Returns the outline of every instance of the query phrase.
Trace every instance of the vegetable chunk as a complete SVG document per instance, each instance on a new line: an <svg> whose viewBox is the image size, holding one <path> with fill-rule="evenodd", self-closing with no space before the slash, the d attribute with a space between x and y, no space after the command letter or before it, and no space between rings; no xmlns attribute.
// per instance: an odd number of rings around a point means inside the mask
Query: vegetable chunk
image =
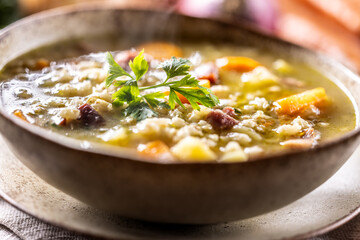
<svg viewBox="0 0 360 240"><path fill-rule="evenodd" d="M29 121L27 119L21 110L15 110L13 113L13 115L27 122Z"/></svg>
<svg viewBox="0 0 360 240"><path fill-rule="evenodd" d="M163 141L157 140L149 142L146 144L139 145L138 150L138 152L142 154L147 156L156 158L158 160L166 160L164 159L172 160L173 158L169 148Z"/></svg>
<svg viewBox="0 0 360 240"><path fill-rule="evenodd" d="M216 60L216 63L217 67L223 70L237 71L240 72L247 72L252 70L261 65L260 63L250 58L237 56L228 56Z"/></svg>
<svg viewBox="0 0 360 240"><path fill-rule="evenodd" d="M138 50L144 49L146 53L152 56L156 59L162 60L163 59L168 59L172 57L182 57L183 53L181 49L177 46L173 44L165 42L149 42L151 43L146 43L141 45L136 49L140 49Z"/></svg>
<svg viewBox="0 0 360 240"><path fill-rule="evenodd" d="M322 103L327 100L327 96L324 88L319 87L314 89L309 90L277 100L274 104L278 106L276 110L278 114L287 115L292 115L301 113L304 110L312 106L318 106Z"/></svg>
<svg viewBox="0 0 360 240"><path fill-rule="evenodd" d="M204 161L214 161L217 157L215 153L199 138L189 136L183 139L173 147L171 148L171 152L181 161L195 161L199 162Z"/></svg>

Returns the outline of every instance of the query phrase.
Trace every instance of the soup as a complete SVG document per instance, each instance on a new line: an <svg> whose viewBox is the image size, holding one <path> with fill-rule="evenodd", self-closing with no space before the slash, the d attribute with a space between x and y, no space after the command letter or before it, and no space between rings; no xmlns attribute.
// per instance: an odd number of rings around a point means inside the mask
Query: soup
<svg viewBox="0 0 360 240"><path fill-rule="evenodd" d="M13 61L2 72L2 104L6 111L28 122L76 139L104 143L136 149L140 154L148 157L157 162L193 162L206 161L233 162L248 161L267 155L295 149L307 149L355 129L356 119L354 107L346 94L335 84L310 66L274 56L264 51L224 44L198 43L187 42L177 45L166 42L150 42L112 53L102 52L74 57L87 52L76 43L64 43L40 49Z"/></svg>

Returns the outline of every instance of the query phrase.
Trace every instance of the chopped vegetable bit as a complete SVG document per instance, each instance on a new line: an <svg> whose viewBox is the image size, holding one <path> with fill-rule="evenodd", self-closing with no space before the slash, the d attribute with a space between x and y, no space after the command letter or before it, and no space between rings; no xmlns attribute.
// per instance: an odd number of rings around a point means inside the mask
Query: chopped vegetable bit
<svg viewBox="0 0 360 240"><path fill-rule="evenodd" d="M294 70L292 66L289 63L282 59L278 59L272 64L272 68L278 72L278 73L286 75L287 74L291 74Z"/></svg>
<svg viewBox="0 0 360 240"><path fill-rule="evenodd" d="M287 148L294 149L305 149L310 148L312 147L314 143L314 139L291 139L280 143L280 145L281 145Z"/></svg>
<svg viewBox="0 0 360 240"><path fill-rule="evenodd" d="M140 144L138 147L138 151L140 154L155 158L157 158L153 160L172 160L173 158L169 148L163 141L158 140L156 141L149 142L146 144Z"/></svg>
<svg viewBox="0 0 360 240"><path fill-rule="evenodd" d="M220 158L220 162L242 162L247 160L247 156L246 155L241 147L238 142L232 141L227 144L224 150L224 153L222 157Z"/></svg>
<svg viewBox="0 0 360 240"><path fill-rule="evenodd" d="M111 129L104 133L99 136L99 138L103 140L105 142L117 145L126 145L129 137L127 132L125 128L121 128L117 129Z"/></svg>
<svg viewBox="0 0 360 240"><path fill-rule="evenodd" d="M310 107L313 106L318 106L328 99L324 88L318 87L320 88L317 88L305 91L298 94L292 95L275 101L276 109L277 113L280 114L291 115L298 114Z"/></svg>
<svg viewBox="0 0 360 240"><path fill-rule="evenodd" d="M176 156L180 161L187 161L191 160L199 162L204 161L211 161L216 159L216 154L210 149L208 145L203 142L200 138L192 137L191 138L190 136L185 138L180 141L173 147L171 149L172 154Z"/></svg>
<svg viewBox="0 0 360 240"><path fill-rule="evenodd" d="M146 43L139 46L138 47L137 49L144 49L147 53L151 55L155 58L160 60L164 59L168 59L174 56L175 57L182 57L183 55L182 50L177 46L173 44L165 42L149 42L151 43Z"/></svg>
<svg viewBox="0 0 360 240"><path fill-rule="evenodd" d="M46 67L49 67L50 65L50 61L46 59L42 58L40 59L36 62L36 64L35 69L37 70L41 70Z"/></svg>
<svg viewBox="0 0 360 240"><path fill-rule="evenodd" d="M216 60L216 63L217 67L223 70L237 71L240 72L247 72L252 70L261 65L260 63L250 58L245 57L229 56L228 57L224 57Z"/></svg>
<svg viewBox="0 0 360 240"><path fill-rule="evenodd" d="M211 62L200 65L195 70L196 77L199 79L206 79L210 81L212 83L218 83L219 81L219 76L218 69L214 63Z"/></svg>
<svg viewBox="0 0 360 240"><path fill-rule="evenodd" d="M29 122L27 118L25 116L21 110L15 110L13 113L13 115L27 122Z"/></svg>

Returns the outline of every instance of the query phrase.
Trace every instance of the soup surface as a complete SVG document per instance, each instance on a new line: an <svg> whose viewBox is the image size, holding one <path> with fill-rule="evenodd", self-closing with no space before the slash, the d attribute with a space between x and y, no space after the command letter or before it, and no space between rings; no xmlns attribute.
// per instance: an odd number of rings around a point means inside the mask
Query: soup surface
<svg viewBox="0 0 360 240"><path fill-rule="evenodd" d="M87 141L100 142L137 149L139 153L150 157L155 161L169 162L176 161L211 161L228 162L247 161L260 156L271 154L290 149L312 148L321 142L341 135L355 128L356 120L354 107L344 92L332 82L309 66L289 61L259 50L223 44L199 43L184 43L177 45L164 42L145 43L125 49L109 41L102 44L100 50L95 40L63 43L39 49L12 62L1 72L1 90L2 106L7 112L23 119L28 122L71 137ZM111 55L104 52L89 54L104 49L124 49L111 53L116 62L111 62ZM110 66L119 71L115 73L108 70Z"/></svg>

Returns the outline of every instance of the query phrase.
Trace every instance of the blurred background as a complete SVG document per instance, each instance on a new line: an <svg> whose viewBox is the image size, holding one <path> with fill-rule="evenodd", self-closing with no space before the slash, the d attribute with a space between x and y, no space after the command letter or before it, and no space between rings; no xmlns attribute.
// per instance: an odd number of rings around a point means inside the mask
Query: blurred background
<svg viewBox="0 0 360 240"><path fill-rule="evenodd" d="M191 0L102 0L126 7L127 6L146 8L155 8L170 11L176 11L188 15L200 17L225 19L230 21L239 22L245 22L254 26L268 33L309 48L323 52L336 58L356 71L360 72L360 0L203 0L199 1ZM65 5L78 4L80 3L85 4L100 0L0 0L0 27L3 27L20 18L40 11Z"/></svg>

